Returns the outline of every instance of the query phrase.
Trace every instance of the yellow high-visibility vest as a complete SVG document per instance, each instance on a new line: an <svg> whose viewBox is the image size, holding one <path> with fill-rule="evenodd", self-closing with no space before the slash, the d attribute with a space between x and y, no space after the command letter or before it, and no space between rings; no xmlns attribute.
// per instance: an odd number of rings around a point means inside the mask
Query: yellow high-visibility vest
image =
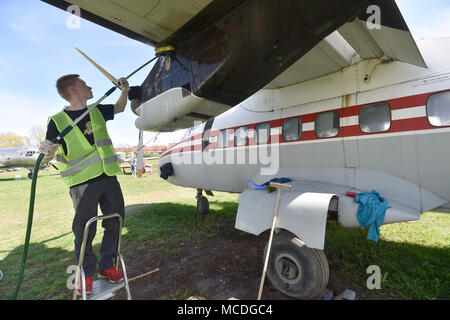
<svg viewBox="0 0 450 320"><path fill-rule="evenodd" d="M68 133L63 138L66 144L67 150L66 155L62 146L60 145L57 152L58 169L64 182L70 187L94 178L104 173L109 176L114 176L120 172L119 163L106 127L106 123L100 111L96 107L90 112L90 116L94 139L94 145L91 145L77 125ZM74 121L63 110L51 117L60 133L62 131Z"/></svg>

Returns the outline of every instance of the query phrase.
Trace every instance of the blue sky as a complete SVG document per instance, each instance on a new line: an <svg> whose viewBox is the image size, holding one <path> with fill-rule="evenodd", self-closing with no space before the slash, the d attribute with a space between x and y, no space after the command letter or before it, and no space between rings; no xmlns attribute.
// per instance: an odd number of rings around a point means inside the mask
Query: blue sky
<svg viewBox="0 0 450 320"><path fill-rule="evenodd" d="M110 82L84 59L73 47L78 47L117 78L128 75L132 71L154 56L153 48L82 19L79 29L69 29L66 24L72 15L38 0L0 0L0 42L2 46L0 53L0 134L9 131L22 135L27 135L31 126L46 123L47 117L55 113L67 104L57 93L55 87L55 80L62 75L70 73L78 73L93 89L94 97L93 102L103 95L111 86ZM415 38L426 37L450 36L450 0L396 0ZM138 130L134 126L135 116L130 110L128 105L125 113L119 114L108 125L109 131L115 145L122 144L137 145ZM131 85L140 85L150 70L151 64L128 80ZM180 134L161 134L155 144L174 142L180 138ZM104 103L114 103L120 94L117 90ZM152 138L154 133L144 132L144 143Z"/></svg>

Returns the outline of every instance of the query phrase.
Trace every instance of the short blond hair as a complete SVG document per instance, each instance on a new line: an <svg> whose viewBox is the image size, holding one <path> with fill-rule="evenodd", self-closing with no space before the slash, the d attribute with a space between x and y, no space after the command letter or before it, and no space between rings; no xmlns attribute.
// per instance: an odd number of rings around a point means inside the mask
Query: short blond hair
<svg viewBox="0 0 450 320"><path fill-rule="evenodd" d="M57 90L61 97L68 101L69 101L70 97L70 95L68 91L68 86L76 84L75 83L76 79L78 79L80 75L76 74L69 74L61 77L57 80L56 85Z"/></svg>

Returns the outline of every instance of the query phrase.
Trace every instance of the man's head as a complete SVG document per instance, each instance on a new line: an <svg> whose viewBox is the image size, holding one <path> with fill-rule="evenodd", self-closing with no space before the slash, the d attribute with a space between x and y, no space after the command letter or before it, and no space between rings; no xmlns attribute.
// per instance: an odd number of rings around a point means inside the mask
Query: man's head
<svg viewBox="0 0 450 320"><path fill-rule="evenodd" d="M85 82L81 79L80 79L78 74L71 74L60 77L56 83L57 90L61 97L70 102L74 98L82 99L87 101L93 97L91 87L87 86Z"/></svg>

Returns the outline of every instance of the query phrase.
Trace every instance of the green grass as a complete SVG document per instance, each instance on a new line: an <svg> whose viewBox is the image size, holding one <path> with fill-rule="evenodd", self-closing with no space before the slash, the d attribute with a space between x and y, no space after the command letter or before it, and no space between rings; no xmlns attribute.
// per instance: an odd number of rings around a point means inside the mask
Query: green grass
<svg viewBox="0 0 450 320"><path fill-rule="evenodd" d="M365 288L367 279L371 274L366 272L370 265L379 265L382 275L381 290L376 290L379 295L393 298L414 299L450 299L450 213L427 212L421 216L420 220L411 224L403 223L380 226L380 239L378 243L366 240L367 230L352 230L344 229L333 221L328 221L325 249L330 264L342 269L347 275L353 279L353 285L357 288Z"/></svg>
<svg viewBox="0 0 450 320"><path fill-rule="evenodd" d="M376 290L377 295L385 298L418 299L450 299L450 214L428 212L423 215L420 221L410 224L402 223L382 226L379 244L365 239L367 230L350 230L340 227L334 220L327 223L325 251L332 270L338 270L351 280L352 290L364 289L369 275L366 270L369 265L378 265L382 273L382 290ZM195 190L171 185L157 176L136 179L128 175L118 175L124 195L127 213L122 236L122 249L126 252L139 252L154 248L164 250L167 255L179 255L178 243L195 244L206 238L212 239L217 237L221 228L228 227L232 231L238 205L237 195L218 192L210 200L210 214L204 217L196 213ZM66 272L67 266L76 264L73 249L73 235L71 229L73 209L68 189L61 181L56 171L50 168L48 172L40 173L37 184L34 220L25 275L19 299L68 299L71 293L65 286L69 276ZM26 225L31 181L26 178L26 170L12 173L0 173L0 269L3 273L3 278L0 282L0 299L10 299L16 284L23 247ZM177 299L188 294L185 288L174 288L173 292L165 299ZM93 245L98 253L103 229L99 226ZM19 174L24 178L14 179Z"/></svg>
<svg viewBox="0 0 450 320"><path fill-rule="evenodd" d="M211 214L204 217L196 213L195 189L178 187L161 180L157 174L139 179L126 175L118 175L124 196L127 214L122 234L122 250L144 250L148 244L166 250L168 254L177 254L177 249L173 246L179 241L199 241L205 238L213 238L217 236L218 226L221 222L233 223L237 205L237 195L217 193L210 203ZM55 170L49 168L48 172L40 173L37 183L34 217L28 256L23 283L18 299L67 299L69 291L66 287L66 281L69 276L66 272L67 266L76 264L73 248L73 237L71 226L74 212L68 188L64 184ZM31 180L26 178L27 170L0 174L0 269L4 275L0 283L0 299L9 299L14 291L18 275L23 248L28 211ZM98 226L96 238L93 243L94 249L98 253L103 230ZM23 177L16 179L17 174Z"/></svg>

